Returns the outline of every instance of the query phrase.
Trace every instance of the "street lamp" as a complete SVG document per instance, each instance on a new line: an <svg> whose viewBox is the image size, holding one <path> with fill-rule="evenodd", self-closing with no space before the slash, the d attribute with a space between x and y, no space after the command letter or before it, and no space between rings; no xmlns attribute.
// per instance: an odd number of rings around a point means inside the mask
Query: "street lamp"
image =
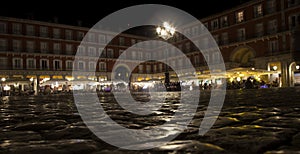
<svg viewBox="0 0 300 154"><path fill-rule="evenodd" d="M173 34L174 36L176 30L175 29L175 28L171 26L168 22L164 22L163 25L164 26L158 26L156 29L156 33L157 31L158 36L166 40L167 40L172 37L173 37Z"/></svg>
<svg viewBox="0 0 300 154"><path fill-rule="evenodd" d="M1 82L2 80L1 85L1 97L3 97L4 89L3 84L6 80L7 79L3 77L2 79L1 77Z"/></svg>
<svg viewBox="0 0 300 154"><path fill-rule="evenodd" d="M165 40L167 40L172 37L174 36L175 32L176 31L174 27L169 24L168 22L164 22L163 25L164 26L158 26L156 29L156 31L157 35ZM165 81L166 89L169 85L170 81L169 76L168 66L169 65L165 64ZM167 59L168 55L167 57L166 55L166 61ZM167 53L166 54L167 56Z"/></svg>

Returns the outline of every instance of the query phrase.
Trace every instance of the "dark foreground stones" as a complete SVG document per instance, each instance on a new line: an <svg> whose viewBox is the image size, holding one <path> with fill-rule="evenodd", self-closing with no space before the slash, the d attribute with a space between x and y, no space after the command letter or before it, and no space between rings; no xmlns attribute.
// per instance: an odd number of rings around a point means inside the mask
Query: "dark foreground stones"
<svg viewBox="0 0 300 154"><path fill-rule="evenodd" d="M178 126L183 125L188 118L185 116L181 116L176 119L176 123L167 124L178 110L180 106L180 95L174 92L170 93L168 98L164 100L160 108L151 114L147 115L136 115L122 109L113 98L110 94L101 95L100 100L101 104L110 118L122 126L127 129L151 129L156 127L160 127L155 137L147 142L129 142L124 148L119 148L109 144L98 138L85 124L82 120L71 95L28 96L18 97L10 97L0 103L0 154L30 154L34 153L49 154L80 154L84 153L101 154L108 154L112 153L121 154L144 154L169 153L173 154L194 153L220 154L259 153L269 154L284 153L300 153L300 88L279 88L277 89L235 90L227 91L226 98L221 111L218 117L206 117L206 119L212 119L216 118L214 125L203 135L198 135L199 127L203 120L210 96L208 91L202 92L197 111L186 129L182 131L176 138L169 142L163 142L161 138L174 135L174 132L179 131ZM99 130L106 139L110 139L118 140L118 136L113 136L112 132L120 132L119 128ZM99 121L106 118L100 117L99 120L94 119L95 122L109 128L110 124ZM143 96L134 96L137 100L142 101L150 98ZM151 149L145 149L149 145L159 145ZM183 115L188 115L193 114L186 110ZM137 148L146 150L125 150Z"/></svg>

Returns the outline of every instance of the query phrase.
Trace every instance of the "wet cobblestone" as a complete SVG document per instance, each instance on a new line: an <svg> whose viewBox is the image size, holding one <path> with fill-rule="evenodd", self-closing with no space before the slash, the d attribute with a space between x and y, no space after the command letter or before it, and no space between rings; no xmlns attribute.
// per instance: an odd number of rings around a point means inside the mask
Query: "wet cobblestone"
<svg viewBox="0 0 300 154"><path fill-rule="evenodd" d="M51 154L70 153L90 153L95 154L110 153L125 154L134 153L138 154L155 153L256 153L262 153L266 154L277 153L300 153L300 106L300 87L294 88L259 89L253 90L228 90L224 104L220 115L214 125L207 133L202 136L198 134L199 127L206 111L210 95L210 91L201 91L201 96L197 111L193 119L186 130L170 142L153 149L138 151L131 151L117 148L106 143L95 136L83 123L74 103L73 95L65 95L14 97L5 97L0 106L0 153L7 154L14 153L18 154L35 153ZM110 94L99 95L99 99L107 114L115 121L129 129L148 129L158 125L164 124L167 120L171 118L180 104L179 99L179 93L172 92L162 105L160 109L149 115L142 116L129 113L118 106ZM154 140L147 143L133 143L129 146L138 147L142 147L146 144L157 144L158 141ZM169 130L176 129L176 125L168 125L167 128L161 130L162 135ZM140 97L137 95L138 100L147 99L144 95ZM183 122L186 117L182 117ZM120 131L116 129L110 131Z"/></svg>

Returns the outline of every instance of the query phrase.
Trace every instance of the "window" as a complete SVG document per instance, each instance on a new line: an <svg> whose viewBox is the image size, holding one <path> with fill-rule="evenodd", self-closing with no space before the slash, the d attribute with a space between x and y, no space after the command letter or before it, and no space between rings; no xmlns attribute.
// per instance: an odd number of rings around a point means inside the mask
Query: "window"
<svg viewBox="0 0 300 154"><path fill-rule="evenodd" d="M254 7L254 17L259 17L263 15L263 11L262 4L260 4L255 6Z"/></svg>
<svg viewBox="0 0 300 154"><path fill-rule="evenodd" d="M26 68L29 69L35 69L36 67L36 60L32 58L28 58L26 64Z"/></svg>
<svg viewBox="0 0 300 154"><path fill-rule="evenodd" d="M85 55L85 47L83 46L78 46L78 49L76 54L81 56Z"/></svg>
<svg viewBox="0 0 300 154"><path fill-rule="evenodd" d="M22 59L20 58L13 58L13 69L22 69Z"/></svg>
<svg viewBox="0 0 300 154"><path fill-rule="evenodd" d="M66 54L71 55L73 54L73 45L71 44L66 44Z"/></svg>
<svg viewBox="0 0 300 154"><path fill-rule="evenodd" d="M192 43L189 42L185 43L185 46L186 52L190 52L191 50L191 44ZM168 53L170 52L166 52ZM171 54L167 54L169 55Z"/></svg>
<svg viewBox="0 0 300 154"><path fill-rule="evenodd" d="M111 43L111 42L113 38L113 36L107 35L106 38L106 43Z"/></svg>
<svg viewBox="0 0 300 154"><path fill-rule="evenodd" d="M245 28L241 28L237 30L238 36L238 41L242 41L246 39L246 35Z"/></svg>
<svg viewBox="0 0 300 154"><path fill-rule="evenodd" d="M229 42L228 38L228 34L226 31L224 34L223 32L221 37L222 41L222 44L228 44Z"/></svg>
<svg viewBox="0 0 300 154"><path fill-rule="evenodd" d="M0 22L0 33L7 33L7 24L4 22Z"/></svg>
<svg viewBox="0 0 300 154"><path fill-rule="evenodd" d="M153 73L156 73L157 71L157 65L153 65Z"/></svg>
<svg viewBox="0 0 300 154"><path fill-rule="evenodd" d="M273 34L277 32L277 20L275 19L268 22L268 32L269 34Z"/></svg>
<svg viewBox="0 0 300 154"><path fill-rule="evenodd" d="M84 37L84 32L78 32L77 36L77 40L82 40Z"/></svg>
<svg viewBox="0 0 300 154"><path fill-rule="evenodd" d="M135 39L131 39L131 45L132 45L136 44L136 40Z"/></svg>
<svg viewBox="0 0 300 154"><path fill-rule="evenodd" d="M288 0L288 7L297 6L295 5L299 4L300 1L298 0Z"/></svg>
<svg viewBox="0 0 300 154"><path fill-rule="evenodd" d="M278 45L278 40L272 40L274 41L269 41L269 51L272 52L277 52L279 50Z"/></svg>
<svg viewBox="0 0 300 154"><path fill-rule="evenodd" d="M89 54L88 52L89 56L96 57L97 56L96 52L96 48L94 47L90 47L88 48L89 52Z"/></svg>
<svg viewBox="0 0 300 154"><path fill-rule="evenodd" d="M114 50L110 48L108 48L107 51L107 57L109 58L113 58L114 54Z"/></svg>
<svg viewBox="0 0 300 154"><path fill-rule="evenodd" d="M105 35L101 34L99 34L98 37L98 42L101 43L106 43Z"/></svg>
<svg viewBox="0 0 300 154"><path fill-rule="evenodd" d="M143 55L142 52L137 52L137 58L138 60L142 60L143 59Z"/></svg>
<svg viewBox="0 0 300 154"><path fill-rule="evenodd" d="M89 70L91 71L95 71L96 67L96 63L94 62L89 62Z"/></svg>
<svg viewBox="0 0 300 154"><path fill-rule="evenodd" d="M101 62L100 61L99 66L100 71L106 71L106 63L105 62Z"/></svg>
<svg viewBox="0 0 300 154"><path fill-rule="evenodd" d="M72 30L65 30L65 38L68 40L72 40L73 38L73 34Z"/></svg>
<svg viewBox="0 0 300 154"><path fill-rule="evenodd" d="M213 37L216 43L219 44L219 35L213 35Z"/></svg>
<svg viewBox="0 0 300 154"><path fill-rule="evenodd" d="M199 66L198 65L200 64L200 60L198 55L196 55L195 57L194 55L194 59L195 65ZM181 62L182 64L182 61Z"/></svg>
<svg viewBox="0 0 300 154"><path fill-rule="evenodd" d="M85 68L84 62L83 61L79 61L78 64L78 69L80 70L84 70Z"/></svg>
<svg viewBox="0 0 300 154"><path fill-rule="evenodd" d="M40 42L40 47L41 53L47 53L48 49L48 43L46 42Z"/></svg>
<svg viewBox="0 0 300 154"><path fill-rule="evenodd" d="M62 61L60 60L54 60L53 63L54 68L52 69L57 70L61 70L62 68L62 64L61 66Z"/></svg>
<svg viewBox="0 0 300 154"><path fill-rule="evenodd" d="M191 36L190 28L186 28L188 29L184 29L184 35L189 36Z"/></svg>
<svg viewBox="0 0 300 154"><path fill-rule="evenodd" d="M61 44L59 43L53 43L53 50L55 54L60 54L61 52Z"/></svg>
<svg viewBox="0 0 300 154"><path fill-rule="evenodd" d="M204 54L204 58L206 58L204 60L208 63L206 64L210 64L210 59L209 54Z"/></svg>
<svg viewBox="0 0 300 154"><path fill-rule="evenodd" d="M21 29L22 31L22 25L18 23L13 23L12 26L12 30L13 34L21 34L22 33Z"/></svg>
<svg viewBox="0 0 300 154"><path fill-rule="evenodd" d="M41 59L40 62L40 66L41 70L45 69L49 69L49 61L46 59Z"/></svg>
<svg viewBox="0 0 300 154"><path fill-rule="evenodd" d="M42 26L40 28L40 36L43 37L48 37L48 27Z"/></svg>
<svg viewBox="0 0 300 154"><path fill-rule="evenodd" d="M91 33L88 35L88 38L89 42L96 42L95 38L95 34Z"/></svg>
<svg viewBox="0 0 300 154"><path fill-rule="evenodd" d="M163 66L161 62L159 65L159 72L163 72Z"/></svg>
<svg viewBox="0 0 300 154"><path fill-rule="evenodd" d="M240 11L236 13L236 23L240 23L244 21L244 11Z"/></svg>
<svg viewBox="0 0 300 154"><path fill-rule="evenodd" d="M208 23L207 22L202 25L204 25L203 29L205 29L205 28L209 30Z"/></svg>
<svg viewBox="0 0 300 154"><path fill-rule="evenodd" d="M125 45L125 41L124 37L119 37L119 45L124 46Z"/></svg>
<svg viewBox="0 0 300 154"><path fill-rule="evenodd" d="M276 0L270 0L268 1L267 2L267 6L266 4L267 8L267 13L272 13L276 11Z"/></svg>
<svg viewBox="0 0 300 154"><path fill-rule="evenodd" d="M138 67L138 71L139 73L143 73L143 65L139 65Z"/></svg>
<svg viewBox="0 0 300 154"><path fill-rule="evenodd" d="M34 52L35 46L35 45L34 41L26 41L26 48L27 52Z"/></svg>
<svg viewBox="0 0 300 154"><path fill-rule="evenodd" d="M0 69L8 69L8 58L6 57L0 57Z"/></svg>
<svg viewBox="0 0 300 154"><path fill-rule="evenodd" d="M291 15L293 16L289 16L289 26L290 28L294 28L300 25L300 15Z"/></svg>
<svg viewBox="0 0 300 154"><path fill-rule="evenodd" d="M218 19L214 19L216 20L212 20L211 24L212 30L215 30L219 28L219 23Z"/></svg>
<svg viewBox="0 0 300 154"><path fill-rule="evenodd" d="M6 51L7 49L7 44L8 46L7 41L6 39L5 39L0 39L0 51Z"/></svg>
<svg viewBox="0 0 300 154"><path fill-rule="evenodd" d="M151 73L151 65L146 65L146 71L147 73Z"/></svg>
<svg viewBox="0 0 300 154"><path fill-rule="evenodd" d="M21 51L21 41L19 40L13 40L13 51Z"/></svg>
<svg viewBox="0 0 300 154"><path fill-rule="evenodd" d="M259 23L255 25L255 32L257 37L259 37L263 36L264 32L263 25L263 23Z"/></svg>
<svg viewBox="0 0 300 154"><path fill-rule="evenodd" d="M194 36L199 34L199 27L198 26L194 26L192 29L192 35Z"/></svg>
<svg viewBox="0 0 300 154"><path fill-rule="evenodd" d="M212 57L213 63L215 64L219 64L220 62L221 56L220 58L220 53L218 52L213 52Z"/></svg>
<svg viewBox="0 0 300 154"><path fill-rule="evenodd" d="M73 68L73 61L69 60L67 60L66 63L66 70L72 70Z"/></svg>
<svg viewBox="0 0 300 154"><path fill-rule="evenodd" d="M227 27L229 25L228 21L228 17L227 16L223 16L223 18L222 16L220 20L221 22L221 27Z"/></svg>
<svg viewBox="0 0 300 154"><path fill-rule="evenodd" d="M26 25L26 35L34 36L35 34L35 30L33 25Z"/></svg>
<svg viewBox="0 0 300 154"><path fill-rule="evenodd" d="M59 39L61 36L60 37L61 33L61 30L57 28L54 28L53 31L53 38Z"/></svg>
<svg viewBox="0 0 300 154"><path fill-rule="evenodd" d="M122 58L126 58L125 53L123 56L122 53L123 55L124 50L121 50L120 48L119 52L119 56L121 56L122 55Z"/></svg>

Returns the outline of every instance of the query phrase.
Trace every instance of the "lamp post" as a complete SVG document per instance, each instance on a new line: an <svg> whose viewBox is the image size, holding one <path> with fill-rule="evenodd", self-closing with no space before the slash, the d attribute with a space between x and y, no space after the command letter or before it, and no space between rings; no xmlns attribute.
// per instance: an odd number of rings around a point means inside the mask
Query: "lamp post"
<svg viewBox="0 0 300 154"><path fill-rule="evenodd" d="M1 77L1 82L2 80L1 85L1 97L3 97L4 89L3 84L6 80L7 79L3 77L2 79Z"/></svg>
<svg viewBox="0 0 300 154"><path fill-rule="evenodd" d="M175 32L176 31L174 27L169 24L168 22L164 22L163 25L164 26L158 26L156 29L156 31L157 35L165 40L167 40L174 36ZM165 66L165 83L168 88L170 82L169 75L168 65L166 63ZM166 52L166 61L168 56L168 54Z"/></svg>

